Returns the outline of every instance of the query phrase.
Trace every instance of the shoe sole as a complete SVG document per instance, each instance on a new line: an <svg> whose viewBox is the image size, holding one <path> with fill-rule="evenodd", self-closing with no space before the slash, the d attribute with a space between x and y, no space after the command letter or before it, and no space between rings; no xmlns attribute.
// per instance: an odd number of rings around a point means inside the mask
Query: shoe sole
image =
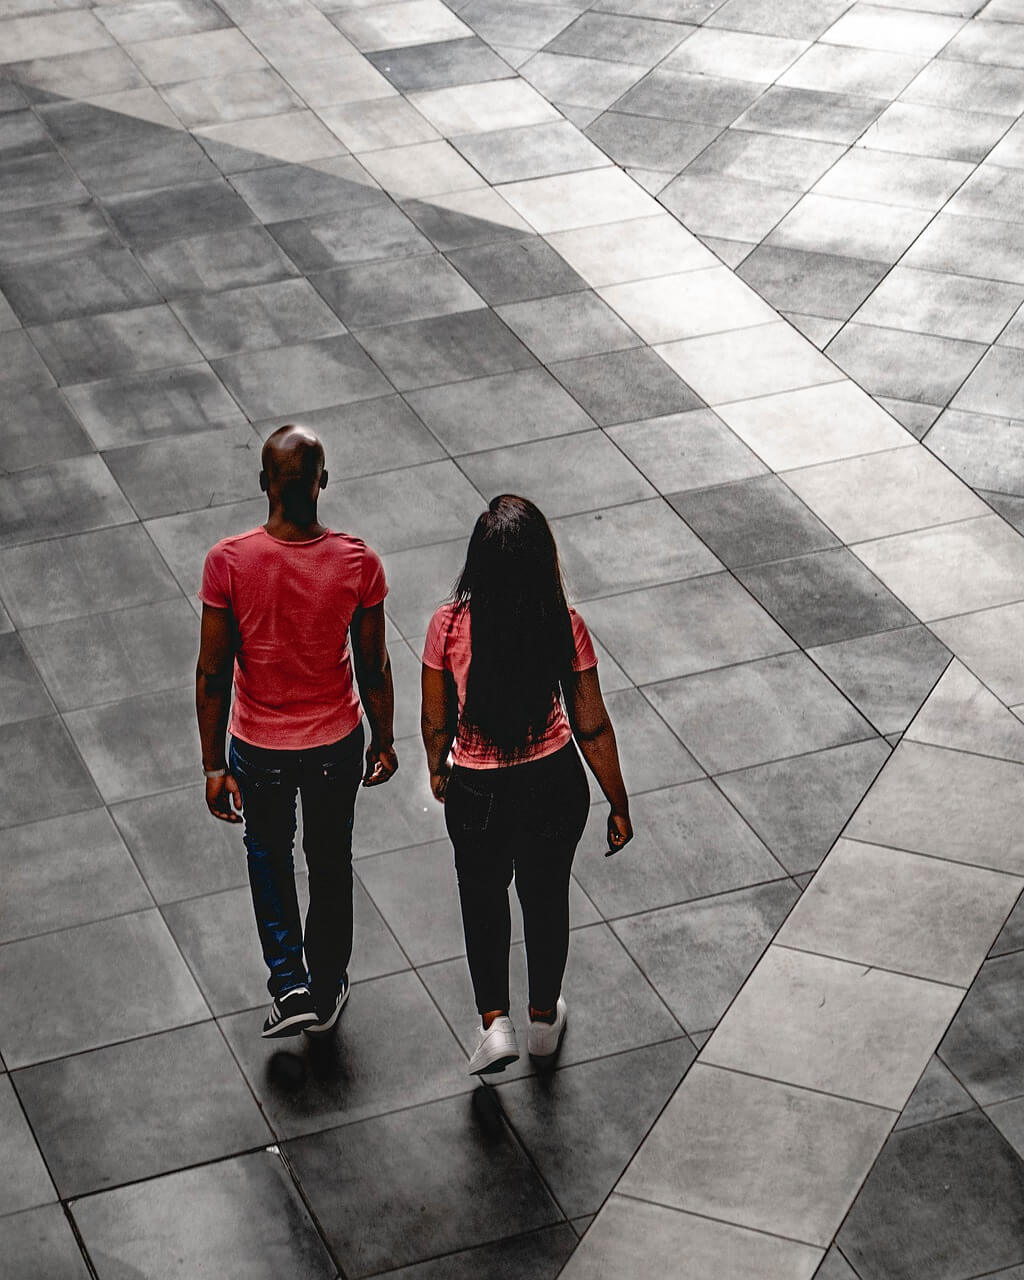
<svg viewBox="0 0 1024 1280"><path fill-rule="evenodd" d="M351 988L348 987L341 1001L336 1007L331 1017L323 1022L315 1021L311 1024L305 1026L301 1029L308 1035L317 1036L323 1035L334 1029L348 1000Z"/></svg>
<svg viewBox="0 0 1024 1280"><path fill-rule="evenodd" d="M529 1044L529 1037L528 1040L528 1053L531 1058L547 1059L552 1057L558 1052L565 1034L567 1026L567 1019L565 1019L560 1028L556 1039L554 1045L551 1049L536 1049Z"/></svg>
<svg viewBox="0 0 1024 1280"><path fill-rule="evenodd" d="M470 1066L468 1073L472 1075L481 1075L501 1072L509 1065L519 1059L519 1053L512 1054L505 1053L479 1066Z"/></svg>
<svg viewBox="0 0 1024 1280"><path fill-rule="evenodd" d="M261 1034L263 1038L273 1038L288 1037L298 1035L306 1027L316 1022L316 1013L311 1013L290 1015L279 1022L275 1023L273 1027L264 1029Z"/></svg>

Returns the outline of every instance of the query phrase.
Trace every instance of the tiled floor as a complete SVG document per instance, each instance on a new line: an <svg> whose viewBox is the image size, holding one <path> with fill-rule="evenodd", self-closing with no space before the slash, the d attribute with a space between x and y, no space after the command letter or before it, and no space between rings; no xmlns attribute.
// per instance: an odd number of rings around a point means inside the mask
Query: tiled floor
<svg viewBox="0 0 1024 1280"><path fill-rule="evenodd" d="M1018 336L1024 287L1018 175L1024 16L1012 2L850 5L846 0L599 0L595 3L285 0L131 0L97 7L0 0L0 373L10 388L0 412L0 859L0 1153L13 1178L0 1189L0 1275L218 1276L603 1277L683 1275L701 1280L1013 1276L1024 1266L1016 1048L1016 914L983 964L1024 883L1021 847L1024 675ZM385 553L403 771L387 790L364 797L357 820L356 987L335 1046L269 1046L257 1036L265 996L238 839L203 812L190 695L199 568L212 541L263 519L255 475L261 438L293 417L321 432L333 475L323 514ZM568 998L573 1022L553 1074L520 1063L488 1089L464 1075L474 1022L447 842L416 743L418 645L485 499L506 488L529 492L552 517L573 595L597 636L639 836L622 859L602 859L599 804L576 859Z"/></svg>

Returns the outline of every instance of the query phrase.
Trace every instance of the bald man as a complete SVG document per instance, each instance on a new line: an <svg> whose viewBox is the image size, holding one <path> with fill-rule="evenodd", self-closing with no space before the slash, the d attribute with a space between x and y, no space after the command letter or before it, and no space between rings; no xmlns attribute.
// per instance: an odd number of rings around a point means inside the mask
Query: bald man
<svg viewBox="0 0 1024 1280"><path fill-rule="evenodd" d="M311 431L290 424L275 431L264 445L259 482L269 501L269 517L263 526L219 541L206 556L200 598L203 604L196 698L208 810L220 821L244 824L244 841L255 915L273 999L262 1036L324 1035L335 1027L349 994L348 966L352 947L352 831L357 789L385 783L398 768L393 743L393 693L383 605L387 587L380 558L361 539L328 529L317 520L317 499L328 480L322 443ZM293 861L297 794L301 797L309 898L304 931L297 900ZM363 710L369 725L370 740L363 764Z"/></svg>

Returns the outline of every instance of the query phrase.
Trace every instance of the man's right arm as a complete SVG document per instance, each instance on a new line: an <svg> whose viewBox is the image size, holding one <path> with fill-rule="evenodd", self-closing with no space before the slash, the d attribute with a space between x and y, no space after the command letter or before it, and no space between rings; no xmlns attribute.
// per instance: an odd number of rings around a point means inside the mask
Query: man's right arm
<svg viewBox="0 0 1024 1280"><path fill-rule="evenodd" d="M196 705L204 770L210 772L224 771L222 776L206 779L206 801L211 813L220 820L240 823L241 797L237 782L227 770L225 743L230 705L234 663L237 646L236 631L230 609L213 607L204 603L202 614L200 651L196 672Z"/></svg>
<svg viewBox="0 0 1024 1280"><path fill-rule="evenodd" d="M367 766L362 785L371 786L386 782L398 768L393 732L394 698L390 660L386 645L384 608L382 602L367 608L358 608L351 624L353 661L360 695L369 722L371 736L367 754Z"/></svg>

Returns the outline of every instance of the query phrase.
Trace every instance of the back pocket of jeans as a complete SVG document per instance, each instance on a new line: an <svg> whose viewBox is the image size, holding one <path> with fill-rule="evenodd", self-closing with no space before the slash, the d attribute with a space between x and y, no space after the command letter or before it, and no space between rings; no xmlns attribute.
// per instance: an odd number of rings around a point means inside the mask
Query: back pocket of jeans
<svg viewBox="0 0 1024 1280"><path fill-rule="evenodd" d="M445 806L446 822L450 832L482 832L487 830L493 806L493 796L488 792L476 790L462 781L456 774L450 778L446 794Z"/></svg>

